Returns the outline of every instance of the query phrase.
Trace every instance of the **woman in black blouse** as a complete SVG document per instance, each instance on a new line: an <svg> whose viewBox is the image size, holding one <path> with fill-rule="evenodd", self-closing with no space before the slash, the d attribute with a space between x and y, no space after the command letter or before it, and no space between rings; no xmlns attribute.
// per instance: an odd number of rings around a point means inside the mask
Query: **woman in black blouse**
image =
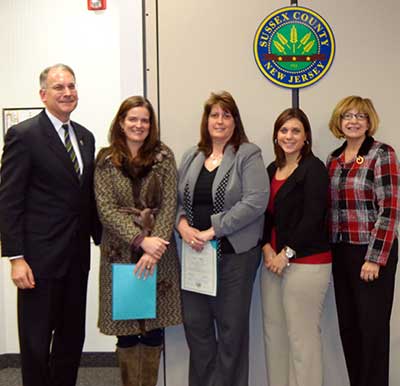
<svg viewBox="0 0 400 386"><path fill-rule="evenodd" d="M257 146L248 142L235 101L229 93L223 92L219 94L212 94L205 104L201 125L201 138L198 145L190 149L183 157L179 170L177 228L184 242L197 251L202 250L206 242L216 238L218 244L217 279L217 293L215 297L183 290L182 294L185 332L190 351L189 386L248 386L249 326L249 315L253 283L260 260L260 243L264 221L263 216L268 198L268 185L266 173L260 150Z"/></svg>
<svg viewBox="0 0 400 386"><path fill-rule="evenodd" d="M267 168L271 185L271 193L266 214L266 219L263 250L264 260L261 277L261 281L264 331L268 385L275 386L295 385L300 386L322 386L323 381L322 364L322 352L320 332L320 320L325 296L329 283L331 271L331 256L325 223L327 211L328 174L324 165L312 152L312 140L309 120L302 110L290 108L282 112L275 122L273 136L276 159Z"/></svg>

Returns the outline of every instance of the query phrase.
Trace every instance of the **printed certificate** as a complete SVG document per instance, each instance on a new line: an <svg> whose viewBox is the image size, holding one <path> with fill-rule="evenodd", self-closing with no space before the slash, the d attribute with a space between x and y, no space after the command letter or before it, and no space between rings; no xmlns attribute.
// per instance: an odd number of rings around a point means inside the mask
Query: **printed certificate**
<svg viewBox="0 0 400 386"><path fill-rule="evenodd" d="M182 241L182 289L207 295L216 296L217 286L217 250L216 252L217 243L213 239L213 241L206 243L202 251L198 252L193 249L186 243Z"/></svg>

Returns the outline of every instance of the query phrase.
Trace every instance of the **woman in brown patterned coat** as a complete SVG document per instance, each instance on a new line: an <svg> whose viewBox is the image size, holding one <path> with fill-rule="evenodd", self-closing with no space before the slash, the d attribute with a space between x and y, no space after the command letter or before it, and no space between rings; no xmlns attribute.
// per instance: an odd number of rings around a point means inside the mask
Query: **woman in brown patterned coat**
<svg viewBox="0 0 400 386"><path fill-rule="evenodd" d="M99 328L102 333L117 336L117 353L124 386L155 386L157 382L159 362L162 345L162 328L181 323L181 310L179 286L179 265L173 232L176 210L177 185L175 160L172 151L158 140L158 130L154 111L149 101L143 97L135 96L127 99L122 103L111 125L109 136L110 146L101 150L98 156L95 171L95 191L98 210L103 227L101 247ZM155 266L157 266L157 315L156 319L134 320L112 320L112 294L111 271L111 263L129 263L133 261L137 263L134 274L145 277L154 273Z"/></svg>

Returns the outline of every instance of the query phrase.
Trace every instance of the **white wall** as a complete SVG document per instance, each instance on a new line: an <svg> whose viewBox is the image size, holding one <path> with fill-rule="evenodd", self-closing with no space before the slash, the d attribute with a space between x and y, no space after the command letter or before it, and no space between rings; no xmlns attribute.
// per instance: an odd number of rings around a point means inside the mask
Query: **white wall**
<svg viewBox="0 0 400 386"><path fill-rule="evenodd" d="M0 63L0 108L8 107L41 106L38 94L38 75L45 66L58 62L65 62L73 67L76 72L81 102L72 117L93 131L96 137L98 147L105 145L108 126L121 100L127 96L142 93L142 61L141 0L109 0L107 10L102 12L87 12L85 0L70 0L62 2L47 0L0 0L0 47L3 53ZM266 163L272 159L270 139L272 124L277 114L290 103L290 92L276 87L263 78L254 64L251 42L247 54L237 54L237 47L251 41L260 20L276 8L288 5L289 1L255 0L246 8L242 0L233 0L226 6L214 0L169 1L159 2L161 12L165 12L160 27L162 34L160 41L163 56L161 86L162 138L175 150L178 160L184 148L195 141L203 102L211 90L227 88L236 96L250 137L263 147ZM336 58L331 71L319 84L300 92L301 105L310 116L313 126L316 151L323 159L335 143L326 129L326 123L333 105L340 97L352 93L372 96L382 118L382 125L377 137L392 144L399 153L400 141L397 131L397 104L394 94L400 87L396 66L400 59L400 34L396 33L397 17L400 11L400 4L394 0L385 0L385 7L372 0L339 0L335 2L303 0L300 4L312 8L327 18L335 33L337 46ZM347 382L341 349L337 334L337 323L332 288L330 288L323 318L326 386L345 386ZM4 258L0 263L0 353L18 353L16 322L15 291L9 279L9 263ZM98 248L93 246L92 268L89 285L86 351L114 351L114 339L102 336L97 329ZM181 326L167 330L168 385L186 386L187 350ZM257 280L252 310L251 361L251 386L265 385L258 286ZM397 291L393 313L391 385L399 384L400 367L396 366L400 353L400 330L396 323L400 317L399 296ZM212 19L216 39L210 40L207 55L202 55L195 40L181 51L182 24L187 25L183 33L189 37L196 31L201 34L209 28ZM240 12L241 22L233 25L232 16L233 11ZM253 87L237 79L238 74L255 82ZM253 103L262 101L262 108L253 112ZM167 91L174 91L170 97L171 107L166 104ZM166 51L168 39L176 48L172 51ZM198 77L201 83L198 89L193 83ZM154 63L150 63L150 74L155 72ZM207 22L200 22L200 16L205 17ZM192 69L188 76L183 69Z"/></svg>
<svg viewBox="0 0 400 386"><path fill-rule="evenodd" d="M162 139L173 148L178 161L184 150L198 142L200 120L204 102L210 92L225 89L231 92L237 101L248 137L262 148L265 162L269 163L274 157L272 149L272 130L274 121L280 112L291 105L291 91L275 86L262 76L255 63L252 44L255 33L262 19L278 8L288 6L289 0L253 0L245 4L242 0L171 0L158 2L159 60L159 79L154 70L157 63L154 47L150 46L148 63L150 84L149 93L154 103L159 96ZM379 4L374 0L343 0L329 1L299 0L299 5L311 8L326 18L333 30L336 41L336 55L331 70L318 84L300 91L300 105L308 115L312 124L314 152L323 160L339 143L328 130L328 121L335 104L343 97L354 94L371 97L375 104L382 121L376 137L391 144L400 156L400 135L398 129L398 99L395 95L400 88L398 65L400 58L400 34L396 33L400 4L397 0L386 0ZM322 327L324 350L325 379L324 386L344 386L348 384L338 329L334 296L331 284L328 292L323 316ZM260 318L259 286L257 281L253 297L250 364L250 386L266 386ZM391 359L390 379L393 386L400 384L400 368L396 365L400 359L400 329L398 325L400 298L400 288L396 288L392 320ZM152 20L149 35L154 35L156 20ZM154 9L155 0L148 0L149 9Z"/></svg>
<svg viewBox="0 0 400 386"><path fill-rule="evenodd" d="M122 99L129 95L139 94L143 93L142 46L142 13L140 0L110 0L105 11L88 11L85 0L71 0L59 2L50 0L0 0L0 45L2 52L0 63L0 108L41 106L38 79L40 71L49 65L62 62L70 65L76 73L80 101L77 109L71 117L90 129L95 135L98 148L105 145L109 125ZM9 278L9 262L2 258L0 265L0 353L18 353L16 314L16 291ZM112 351L114 346L114 339L99 334L96 325L97 320L98 266L98 247L92 246L92 267L89 283L87 335L84 351ZM1 134L0 145L2 149L3 139Z"/></svg>

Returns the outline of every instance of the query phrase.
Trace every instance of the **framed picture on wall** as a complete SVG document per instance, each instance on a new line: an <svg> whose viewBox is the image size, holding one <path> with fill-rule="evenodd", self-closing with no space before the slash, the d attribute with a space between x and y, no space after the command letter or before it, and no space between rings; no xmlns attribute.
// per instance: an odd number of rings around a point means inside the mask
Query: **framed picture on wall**
<svg viewBox="0 0 400 386"><path fill-rule="evenodd" d="M3 118L3 135L5 135L8 129L12 126L19 123L40 113L44 108L42 107L30 107L26 108L3 108L2 112Z"/></svg>

